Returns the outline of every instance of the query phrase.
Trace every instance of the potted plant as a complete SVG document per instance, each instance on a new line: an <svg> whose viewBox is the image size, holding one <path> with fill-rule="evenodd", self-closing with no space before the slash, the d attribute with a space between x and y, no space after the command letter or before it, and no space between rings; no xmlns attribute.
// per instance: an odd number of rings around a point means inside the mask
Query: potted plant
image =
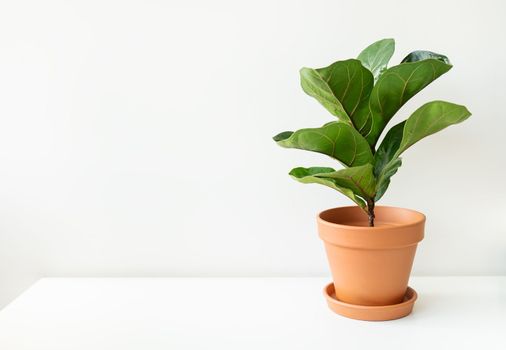
<svg viewBox="0 0 506 350"><path fill-rule="evenodd" d="M376 205L388 188L391 178L401 166L401 155L416 142L449 126L464 121L472 114L464 106L444 101L431 101L421 106L405 120L391 127L379 144L379 139L384 129L395 114L409 99L453 67L446 56L428 51L415 51L407 55L398 66L386 67L394 52L395 44L393 39L384 39L371 44L359 54L357 59L338 61L327 67L317 69L305 68L300 69L301 85L304 91L323 105L337 119L319 127L283 132L273 137L279 146L322 153L338 161L345 168L340 170L325 167L295 168L290 171L291 177L300 182L321 184L340 192L356 203L356 206L335 208L323 211L317 217L319 234L324 243L334 281L323 289L330 308L344 316L366 320L386 320L402 317L410 313L417 296L415 291L407 286L417 245L424 235L425 216L413 210Z"/></svg>

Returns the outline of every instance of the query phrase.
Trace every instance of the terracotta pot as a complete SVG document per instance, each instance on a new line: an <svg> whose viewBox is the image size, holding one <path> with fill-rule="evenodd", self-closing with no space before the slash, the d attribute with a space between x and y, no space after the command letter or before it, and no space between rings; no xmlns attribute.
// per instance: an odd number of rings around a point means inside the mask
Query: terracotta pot
<svg viewBox="0 0 506 350"><path fill-rule="evenodd" d="M377 206L375 210L376 218L374 227L368 227L367 217L358 206L329 209L319 214L317 219L320 238L324 241L335 288L335 297L340 301L351 304L369 306L378 306L398 304L403 301L407 290L409 278L418 242L423 239L424 233L425 216L418 212L407 209L383 206Z"/></svg>

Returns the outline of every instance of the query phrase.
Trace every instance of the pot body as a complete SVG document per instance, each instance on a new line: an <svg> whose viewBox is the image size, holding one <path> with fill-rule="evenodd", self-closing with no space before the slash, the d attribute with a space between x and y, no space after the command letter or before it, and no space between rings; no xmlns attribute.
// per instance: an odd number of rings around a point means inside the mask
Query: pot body
<svg viewBox="0 0 506 350"><path fill-rule="evenodd" d="M368 227L367 217L358 206L329 209L319 214L317 219L319 234L324 243L333 279L337 299L346 303L371 306L396 304L402 302L405 295L418 242L423 239L424 233L425 216L415 211L407 209L383 206L377 206L375 210L376 218L374 227Z"/></svg>

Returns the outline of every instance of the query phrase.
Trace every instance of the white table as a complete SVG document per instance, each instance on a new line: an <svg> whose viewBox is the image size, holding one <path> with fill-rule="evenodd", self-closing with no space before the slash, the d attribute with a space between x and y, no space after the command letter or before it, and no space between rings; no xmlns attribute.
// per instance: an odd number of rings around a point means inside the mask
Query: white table
<svg viewBox="0 0 506 350"><path fill-rule="evenodd" d="M405 318L387 322L369 322L347 319L332 313L327 307L321 292L328 279L322 278L85 278L52 278L42 279L0 312L0 349L74 350L185 349L309 349L487 349L506 349L506 277L413 277L410 284L420 293L413 314Z"/></svg>

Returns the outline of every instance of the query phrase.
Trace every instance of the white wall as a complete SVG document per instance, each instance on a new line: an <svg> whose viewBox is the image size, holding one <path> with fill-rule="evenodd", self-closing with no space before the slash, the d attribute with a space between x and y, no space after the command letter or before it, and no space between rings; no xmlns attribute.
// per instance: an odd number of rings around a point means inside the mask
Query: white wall
<svg viewBox="0 0 506 350"><path fill-rule="evenodd" d="M394 63L413 49L429 49L449 55L455 68L409 102L393 122L401 120L422 103L436 98L466 104L475 115L467 122L417 144L405 154L403 165L382 203L418 209L428 215L427 231L415 264L415 274L506 274L506 196L504 174L506 77L505 6L501 1L225 1L117 1L4 1L0 6L0 303L4 303L39 276L285 276L327 275L326 260L315 229L314 214L325 208L350 204L345 198L323 187L297 184L286 175L292 167L332 164L325 156L278 148L270 137L280 131L320 125L333 119L320 105L300 90L297 70L303 66L317 67L357 55L368 43L386 36L398 40Z"/></svg>

